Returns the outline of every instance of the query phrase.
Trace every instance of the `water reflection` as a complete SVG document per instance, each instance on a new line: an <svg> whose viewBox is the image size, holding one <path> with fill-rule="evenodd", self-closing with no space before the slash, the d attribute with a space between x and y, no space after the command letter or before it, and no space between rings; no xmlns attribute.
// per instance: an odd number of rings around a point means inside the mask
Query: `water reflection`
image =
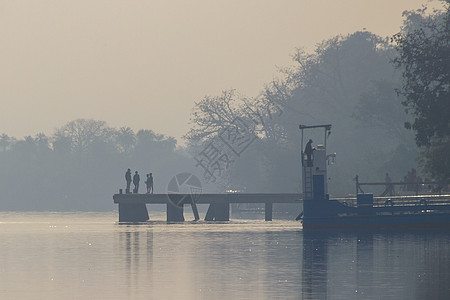
<svg viewBox="0 0 450 300"><path fill-rule="evenodd" d="M144 286L147 288L151 288L153 283L151 279L153 274L153 231L149 228L145 228L145 230L135 225L126 225L126 230L117 232L118 238L118 243L116 243L115 247L118 251L119 262L121 265L117 268L122 272L124 287L126 287L126 293L128 297L133 297L137 295L141 284L145 282Z"/></svg>
<svg viewBox="0 0 450 300"><path fill-rule="evenodd" d="M345 232L333 231L329 232L317 231L303 232L302 287L302 299L332 299L336 298L357 299L366 298L399 299L450 299L450 250L449 233L437 231L422 231L418 232L404 231L377 231Z"/></svg>
<svg viewBox="0 0 450 300"><path fill-rule="evenodd" d="M202 225L197 227L188 225L140 226L131 225L117 232L117 247L120 251L119 257L126 272L124 279L128 297L137 297L139 289L146 290L150 299L182 297L184 299L198 298L213 299L255 299L274 298L283 295L301 295L301 284L299 271L301 267L301 252L299 252L302 236L300 232L290 230L285 232L279 231L250 230L224 231L219 227L215 230L209 230L210 225Z"/></svg>
<svg viewBox="0 0 450 300"><path fill-rule="evenodd" d="M302 293L303 299L327 299L327 245L328 241L326 233L322 232L303 232L303 254L302 277Z"/></svg>
<svg viewBox="0 0 450 300"><path fill-rule="evenodd" d="M119 227L115 244L118 251L119 263L118 270L124 271L122 276L128 298L138 298L145 294L151 299L167 298L242 299L269 299L273 298L294 299L369 299L373 298L396 299L450 298L450 254L449 233L436 231L413 232L403 231L324 231L274 230L269 227L261 229L262 223L249 224L171 224Z"/></svg>

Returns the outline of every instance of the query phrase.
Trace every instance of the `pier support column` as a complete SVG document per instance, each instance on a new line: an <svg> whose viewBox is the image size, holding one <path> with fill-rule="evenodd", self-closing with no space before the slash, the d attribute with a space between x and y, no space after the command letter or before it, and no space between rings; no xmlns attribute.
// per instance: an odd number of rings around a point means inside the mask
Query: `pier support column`
<svg viewBox="0 0 450 300"><path fill-rule="evenodd" d="M194 220L197 221L199 220L199 215L197 206L195 202L196 201L192 201L191 206L194 216Z"/></svg>
<svg viewBox="0 0 450 300"><path fill-rule="evenodd" d="M266 202L265 205L265 221L272 221L273 204L272 202Z"/></svg>
<svg viewBox="0 0 450 300"><path fill-rule="evenodd" d="M211 203L208 209L207 213L205 217L205 221L229 221L229 203Z"/></svg>
<svg viewBox="0 0 450 300"><path fill-rule="evenodd" d="M148 220L149 218L148 212L145 203L119 203L119 222L144 222Z"/></svg>
<svg viewBox="0 0 450 300"><path fill-rule="evenodd" d="M177 206L171 203L168 203L167 206L166 212L167 218L167 222L184 222L183 207L182 203L181 206Z"/></svg>

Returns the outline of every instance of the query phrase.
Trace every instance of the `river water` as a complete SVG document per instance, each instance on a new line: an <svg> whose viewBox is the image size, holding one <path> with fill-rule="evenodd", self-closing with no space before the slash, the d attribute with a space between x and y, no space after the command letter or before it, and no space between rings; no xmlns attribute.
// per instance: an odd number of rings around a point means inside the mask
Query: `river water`
<svg viewBox="0 0 450 300"><path fill-rule="evenodd" d="M166 224L163 214L151 216L154 221L140 225L117 224L118 216L116 212L106 213L0 213L0 299L450 299L450 233L446 231L302 231L299 222L291 221L235 220L221 224L199 223Z"/></svg>

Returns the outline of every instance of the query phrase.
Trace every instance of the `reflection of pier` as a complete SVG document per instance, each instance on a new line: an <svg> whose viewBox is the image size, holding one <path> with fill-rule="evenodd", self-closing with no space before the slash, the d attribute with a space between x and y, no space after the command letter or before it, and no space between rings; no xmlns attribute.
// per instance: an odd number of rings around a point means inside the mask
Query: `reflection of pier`
<svg viewBox="0 0 450 300"><path fill-rule="evenodd" d="M115 203L119 204L119 222L143 222L149 220L146 204L167 204L167 221L184 221L183 209L185 204L191 205L196 219L198 219L198 212L196 208L196 204L210 204L205 217L206 221L229 221L229 207L231 203L261 203L265 204L265 221L272 221L272 212L274 203L301 203L301 195L296 193L275 193L271 194L265 193L230 193L228 194L115 194L113 197Z"/></svg>

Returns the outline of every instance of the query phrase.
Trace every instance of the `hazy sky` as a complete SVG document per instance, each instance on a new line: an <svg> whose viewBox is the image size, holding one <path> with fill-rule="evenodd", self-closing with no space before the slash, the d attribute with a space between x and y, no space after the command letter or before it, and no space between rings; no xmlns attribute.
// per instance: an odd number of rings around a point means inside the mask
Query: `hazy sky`
<svg viewBox="0 0 450 300"><path fill-rule="evenodd" d="M313 49L315 44L334 35L351 33L364 28L383 37L398 32L402 19L402 11L419 8L428 0L171 0L0 0L0 132L20 138L40 132L52 134L55 129L74 119L89 118L106 121L112 127L129 126L135 130L150 129L179 138L187 131L190 114L195 101L200 101L205 95L218 96L222 90L233 88L247 96L256 96L265 84L278 76L278 68L292 65L291 56L298 47ZM431 5L441 7L435 0Z"/></svg>

